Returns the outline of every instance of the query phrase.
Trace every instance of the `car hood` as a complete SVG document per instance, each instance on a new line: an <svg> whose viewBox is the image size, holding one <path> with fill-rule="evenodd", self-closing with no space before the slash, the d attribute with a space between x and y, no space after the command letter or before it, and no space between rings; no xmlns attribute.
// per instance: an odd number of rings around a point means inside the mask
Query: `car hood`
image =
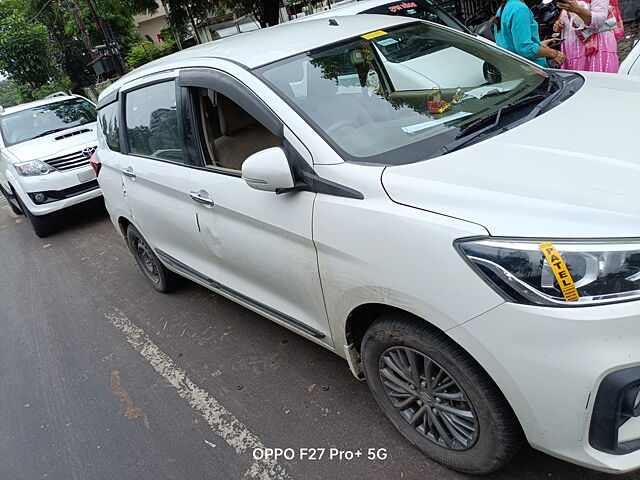
<svg viewBox="0 0 640 480"><path fill-rule="evenodd" d="M97 141L96 122L74 127L43 137L20 143L7 148L15 162L29 161L35 159L46 159L63 155L80 150L90 144L96 145ZM90 131L73 135L69 135L75 132L83 130L88 130Z"/></svg>
<svg viewBox="0 0 640 480"><path fill-rule="evenodd" d="M640 237L640 124L637 119L640 108L640 78L617 76L606 74L585 74L585 84L578 92L558 106L535 119L504 133L442 157L403 166L386 167L382 175L382 182L390 198L395 202L481 224L493 235L554 238L603 237Z"/></svg>

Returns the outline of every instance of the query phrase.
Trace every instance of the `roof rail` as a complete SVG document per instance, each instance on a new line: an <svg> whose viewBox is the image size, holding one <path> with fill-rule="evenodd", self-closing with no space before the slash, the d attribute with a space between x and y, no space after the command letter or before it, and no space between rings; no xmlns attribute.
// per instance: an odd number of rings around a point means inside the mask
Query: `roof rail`
<svg viewBox="0 0 640 480"><path fill-rule="evenodd" d="M62 96L67 96L71 94L62 91L58 91L58 92L53 93L46 96L45 99L47 99Z"/></svg>

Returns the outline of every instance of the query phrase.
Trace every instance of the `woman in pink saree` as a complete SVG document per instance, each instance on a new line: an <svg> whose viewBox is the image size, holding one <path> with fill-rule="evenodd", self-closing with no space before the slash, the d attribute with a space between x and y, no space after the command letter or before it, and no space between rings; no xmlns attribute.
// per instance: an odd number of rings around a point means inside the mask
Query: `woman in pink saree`
<svg viewBox="0 0 640 480"><path fill-rule="evenodd" d="M562 65L562 69L585 71L617 73L619 66L617 39L624 35L624 30L619 8L618 0L560 0L557 5L564 10L554 25L554 31L561 32L564 40L562 50L566 57L566 62Z"/></svg>

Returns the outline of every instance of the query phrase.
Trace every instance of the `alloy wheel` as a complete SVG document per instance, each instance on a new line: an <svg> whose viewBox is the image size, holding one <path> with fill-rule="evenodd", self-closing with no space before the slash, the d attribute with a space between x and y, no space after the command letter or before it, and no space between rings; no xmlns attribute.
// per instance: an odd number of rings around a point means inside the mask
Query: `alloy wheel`
<svg viewBox="0 0 640 480"><path fill-rule="evenodd" d="M413 428L427 439L446 449L461 451L471 448L478 438L478 423L474 409L465 393L452 376L441 366L427 355L407 347L395 346L388 349L381 355L379 363L379 373L386 395L402 418Z"/></svg>

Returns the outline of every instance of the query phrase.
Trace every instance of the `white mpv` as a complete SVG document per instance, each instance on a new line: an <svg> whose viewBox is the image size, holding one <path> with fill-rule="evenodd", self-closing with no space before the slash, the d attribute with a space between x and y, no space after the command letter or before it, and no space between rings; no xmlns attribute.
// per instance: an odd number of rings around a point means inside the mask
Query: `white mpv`
<svg viewBox="0 0 640 480"><path fill-rule="evenodd" d="M143 66L106 89L99 101L98 177L112 221L127 242L143 273L158 291L168 291L181 275L241 304L344 357L356 377L365 379L385 415L412 444L436 461L465 472L486 473L505 465L523 442L568 461L604 471L627 471L640 466L640 161L639 149L640 78L544 70L495 46L442 26L400 17L361 15L287 24L202 45Z"/></svg>
<svg viewBox="0 0 640 480"><path fill-rule="evenodd" d="M99 197L101 193L90 160L96 148L96 111L93 103L81 96L58 93L41 100L0 110L0 191L7 199L12 210L17 214L24 214L30 222L36 235L43 238L55 230L54 214L74 205Z"/></svg>

